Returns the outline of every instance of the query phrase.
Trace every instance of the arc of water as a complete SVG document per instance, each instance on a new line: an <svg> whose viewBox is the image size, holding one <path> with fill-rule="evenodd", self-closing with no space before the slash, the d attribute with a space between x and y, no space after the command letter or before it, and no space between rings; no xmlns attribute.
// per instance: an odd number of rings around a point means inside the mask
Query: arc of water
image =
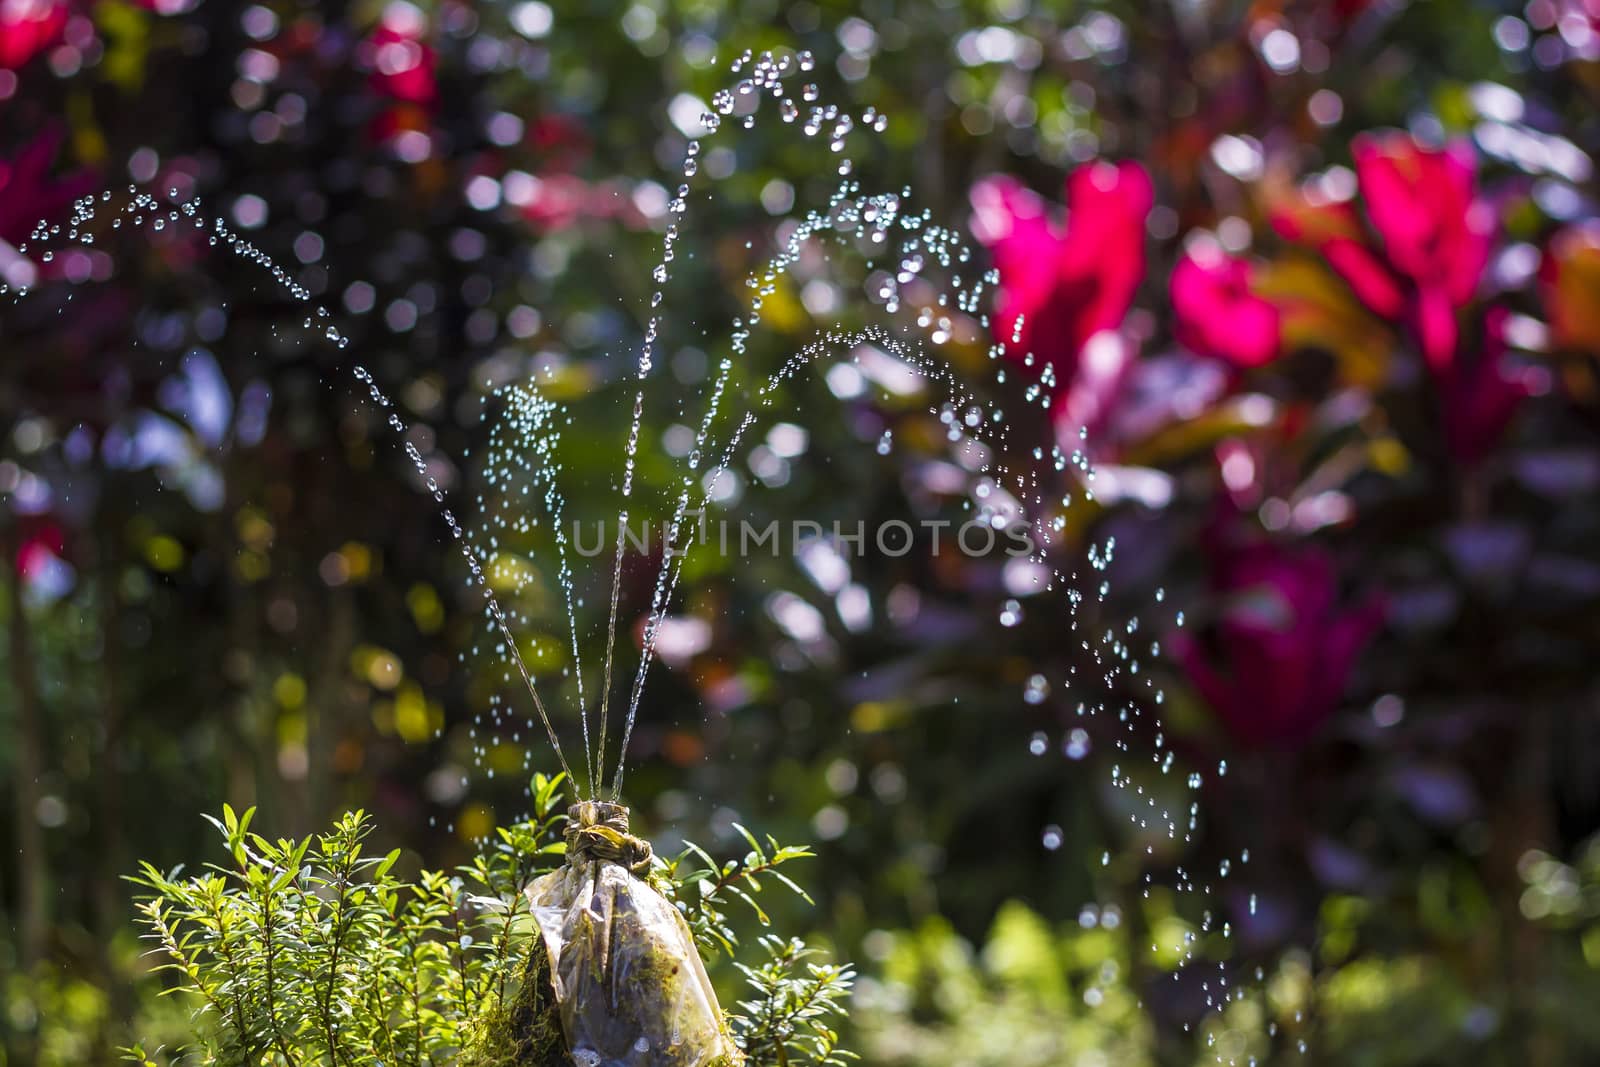
<svg viewBox="0 0 1600 1067"><path fill-rule="evenodd" d="M515 667L528 692L539 720L544 728L559 763L570 780L573 776L552 721L517 645L516 639L458 521L449 509L444 509L442 513L477 583L482 587L487 607L510 652ZM295 283L261 251L229 231L220 218L213 223L216 231L238 255L269 266L275 278L302 302L310 303L310 293ZM372 399L381 408L389 412L388 423L396 433L404 433L405 423L393 410L393 401L378 388L365 368L357 366L356 377L367 384ZM425 462L413 443L407 442L406 451L437 502L443 504L443 492L427 472ZM325 334L342 349L349 343L335 327L328 326ZM329 315L324 307L317 306L318 316L325 318Z"/></svg>
<svg viewBox="0 0 1600 1067"><path fill-rule="evenodd" d="M604 765L607 746L616 631L619 614L625 536L630 514L627 503L631 497L643 414L644 389L642 384L650 375L662 319L660 313L651 313L637 361L636 378L641 383L636 391L625 450L622 490L623 505L619 510L617 534L613 548L613 570L600 699L598 761L601 772L600 781L594 785L591 799L597 799L604 786ZM678 232L677 223L671 223L663 235L661 259L651 274L657 286L652 295L651 308L660 308L663 298L662 286L668 278ZM680 185L669 209L670 215L682 215L687 209L686 199L690 188L686 183ZM698 149L698 143L691 140L686 158L690 163ZM686 176L693 173L693 167L686 162Z"/></svg>
<svg viewBox="0 0 1600 1067"><path fill-rule="evenodd" d="M647 627L640 665L630 692L629 709L613 784L613 795L619 795L626 766L626 756L642 691L653 658L654 641L681 574L683 551L671 554L659 576ZM605 785L604 756L607 747L611 681L614 673L615 629L619 612L623 538L628 512L623 510L613 560L613 587L604 684L600 715L600 750L598 758L591 748L587 709L583 716L590 795L596 797ZM552 722L519 650L514 634L497 601L486 588L485 595L495 625L509 646L514 664L534 704L536 713L566 774L572 775ZM705 506L755 417L747 413L723 450L720 461L705 480L701 507ZM636 393L623 487L625 498L631 494L643 396L642 389ZM246 243L239 245L230 233L225 236L236 253L268 266L277 278L303 301L309 298L288 276ZM765 400L777 381L792 374L822 350L821 346L807 346L807 350L797 354L760 390ZM731 364L725 360L698 439L705 441L715 417ZM926 370L928 361L909 354L895 338L869 330L848 340L874 339ZM680 495L671 526L670 542L675 546L691 494L692 475L685 478L685 491ZM649 374L659 320L652 319L639 363L641 378ZM413 445L406 449L438 501L443 496L427 476L425 464ZM768 294L774 275L786 268L789 257L782 257L768 272L765 286L757 285L752 275L752 287ZM739 323L734 346L741 353L750 331L744 327L759 320L759 298L750 324ZM478 582L485 585L485 578L469 546L461 548ZM357 377L367 382L379 407L390 408L390 402L358 368ZM977 307L976 289L967 291L960 302L967 311ZM802 229L805 234L823 227L824 220L813 214ZM665 245L663 261L669 261L677 227L670 228ZM582 673L575 629L573 639L580 695L582 691ZM388 422L397 433L404 433L405 425L391 409ZM444 514L458 540L462 537L458 523L447 509ZM558 518L558 549L562 554L562 568L568 567ZM681 187L674 211L681 214L686 187ZM846 341L844 335L830 335L824 342ZM570 613L572 593L570 585L564 584ZM829 208L838 207L845 197L843 190ZM561 512L558 497L551 512L558 517ZM345 344L330 327L329 336ZM698 454L690 466L698 471ZM1038 391L1031 391L1030 400L1037 401ZM949 377L949 368L944 366L942 377ZM326 311L318 307L318 315L326 317ZM1002 437L1009 427L1002 425Z"/></svg>
<svg viewBox="0 0 1600 1067"><path fill-rule="evenodd" d="M582 658L575 618L574 587L564 522L566 500L557 483L555 458L563 433L554 425L559 406L544 396L535 381L495 388L493 395L504 400L515 419L500 419L491 432L487 463L489 484L495 485L497 465L502 462L521 466L535 488L544 483L541 498L554 532L558 561L557 577L565 602L581 723L589 787L592 791L596 770L590 739L590 722L585 700ZM506 434L535 441L531 458L505 440ZM503 517L496 522L504 530ZM491 537L490 548L497 547Z"/></svg>
<svg viewBox="0 0 1600 1067"><path fill-rule="evenodd" d="M881 329L870 326L862 330L845 334L828 333L803 347L763 383L757 393L761 406L770 405L773 391L783 381L834 346L853 346L868 341L880 344L919 368L930 377L942 377L956 389L961 386L947 368L939 368L924 357L909 352L904 344ZM675 591L688 550L687 546L668 554L660 573L651 613L647 620L640 662L631 691L629 711L616 772L613 800L619 797L625 769L625 757L646 678L654 656L654 639ZM723 448L718 462L705 479L700 508L708 507L717 483L730 465L750 427L756 422L755 410L747 410ZM685 492L669 529L668 543L675 546L682 519L687 512ZM708 412L706 420L708 426L715 410Z"/></svg>
<svg viewBox="0 0 1600 1067"><path fill-rule="evenodd" d="M486 605L505 642L563 771L571 778L571 770L547 710L517 646L514 635L457 518L449 508L440 510L477 584L483 589ZM260 266L298 303L312 307L318 320L330 320L327 307L313 303L312 294L262 250L232 231L220 217L212 220L211 246L221 244L235 256ZM199 198L192 198L166 211L154 197L130 185L126 212L138 226L148 217L154 230L186 222L202 232L207 222L199 212ZM395 410L392 400L376 385L366 368L357 364L352 374L365 385L374 404L387 413L386 424L398 435L403 435L408 427ZM66 239L91 244L94 236L84 230L94 218L96 199L92 194L74 202ZM406 442L406 452L436 503L444 504L444 493L427 471L426 462L414 444ZM322 335L343 351L350 342L335 325L323 326ZM33 236L47 240L51 232L42 220ZM108 190L100 196L100 203L110 202L111 194ZM27 288L20 288L14 296L18 299L27 295ZM0 296L10 291L10 286L0 285ZM121 219L113 219L113 228L120 228ZM307 319L305 325L310 329L313 320Z"/></svg>
<svg viewBox="0 0 1600 1067"><path fill-rule="evenodd" d="M617 535L614 546L612 582L604 661L599 720L599 761L602 773L600 782L593 784L593 800L604 788L604 762L607 743L608 718L613 670L615 638L619 609L625 533L629 517L626 501L631 496L643 407L643 387L636 391L630 430L627 442L622 493L625 506L619 511ZM642 380L648 375L652 363L651 356L658 320L653 317L639 361L638 377Z"/></svg>
<svg viewBox="0 0 1600 1067"><path fill-rule="evenodd" d="M447 508L442 512L477 582L484 587L486 603L497 630L508 645L514 665L563 770L571 777L571 770L546 707L517 644L514 633L454 515ZM671 553L660 572L648 622L640 665L630 689L629 711L613 782L613 795L620 794L626 756L642 691L653 658L654 641L680 577L684 551ZM615 624L619 613L622 536L628 512L624 509L613 560L613 590L600 723L601 744L598 759L590 747L589 716L586 711L583 720L590 794L596 797L605 785L604 754L607 747L611 680L614 674ZM310 294L254 246L232 234L220 220L216 221L217 235L235 254L264 266L299 302L310 303ZM719 462L706 479L701 507L705 506L755 417L747 413L723 450ZM633 423L630 430L623 488L625 497L631 495L643 398L642 388L636 392ZM356 367L356 377L367 385L375 405L388 411L387 424L397 433L405 433L406 425L393 410L392 401L377 388L364 368ZM765 286L751 285L768 293L774 276L786 269L799 238L826 226L826 218L813 213L786 254L768 269ZM701 428L700 442L708 440L732 363L724 361ZM763 395L820 351L816 346L807 346L761 389ZM659 319L652 318L638 364L641 379L651 370ZM687 477L675 511L670 540L675 546L691 494L692 474ZM425 461L413 444L405 449L436 501L443 502L442 492L427 473ZM554 492L554 480L550 478L546 501L557 520L558 549L564 570L569 566L564 550L564 531L559 529L560 498L548 496ZM737 323L735 350L742 352L751 327L759 318L760 295L750 323ZM148 195L137 198L132 210L159 216L159 206ZM669 262L677 233L675 226L669 228L664 244L663 262ZM903 354L903 348L892 338L869 330L866 335ZM331 325L325 333L342 348L349 342ZM830 205L830 211L845 202L849 186L843 187ZM583 685L575 630L573 639L580 694ZM192 203L184 205L183 214L203 227ZM687 186L681 188L673 211L682 214ZM969 291L963 305L976 307L975 294ZM564 583L570 612L572 591L569 583ZM327 318L327 309L316 307L318 317ZM698 471L698 449L690 468ZM825 340L844 341L844 336L831 336Z"/></svg>
<svg viewBox="0 0 1600 1067"><path fill-rule="evenodd" d="M614 546L612 584L599 714L600 762L603 771L607 745L616 631L618 620L625 531L629 515L626 504L631 495L642 416L643 386L636 393L627 443L618 533ZM740 95L751 95L758 87L782 98L784 77L795 70L810 71L816 62L810 52L801 52L797 56L774 60L770 53L764 54L756 65L754 76L737 84ZM664 232L661 259L651 274L656 286L651 298L651 308L659 308L664 300L662 287L668 279L679 228L674 221ZM629 708L613 781L613 796L619 796L627 745L631 738L642 682L637 677L630 691ZM637 378L642 384L652 369L661 315L652 313L637 362ZM692 138L686 146L682 173L687 180L697 173L700 142ZM680 216L687 212L688 183L683 182L669 206L669 215ZM717 110L729 115L734 109L734 93L723 89L715 95ZM718 114L707 112L700 119L709 132L715 132L722 122ZM671 527L674 541L686 502L681 496ZM735 75L753 59L749 49L731 65ZM786 121L791 121L799 111L786 99ZM653 635L653 628L647 624L647 635ZM658 593L662 581L658 574ZM604 787L603 772L600 787Z"/></svg>
<svg viewBox="0 0 1600 1067"><path fill-rule="evenodd" d="M533 680L517 647L515 639L495 598L486 593L489 608L512 656L513 662L529 693L536 711L563 771L569 780L576 781L564 754L554 727Z"/></svg>
<svg viewBox="0 0 1600 1067"><path fill-rule="evenodd" d="M600 768L600 777L597 782L591 774L591 800L597 800L604 787L604 763L607 747L608 715L614 657L614 642L619 610L622 565L623 535L630 515L626 509L621 509L618 518L618 536L614 547L612 579L600 698L598 736L598 760Z"/></svg>
<svg viewBox="0 0 1600 1067"><path fill-rule="evenodd" d="M530 672L523 659L510 626L470 546L466 544L460 524L447 508L442 513L468 562L474 578L484 589L485 600L496 629L509 645L514 665L522 679L563 771L570 776L571 770L553 725ZM618 795L622 787L626 752L646 673L653 657L655 636L681 574L682 554L678 554L665 576L664 585L658 577L659 594L652 605L640 667L632 688L629 719L624 731L613 788ZM1131 636L1135 631L1136 619L1126 629L1127 641L1109 629L1099 636L1081 635L1080 645L1103 673L1103 682L1109 687L1120 677L1132 679L1140 673ZM825 350L825 344L844 342L861 336L874 337L887 349L925 370L931 367L936 376L953 383L949 364L937 365L921 355L921 341L916 342L917 353L908 352L899 339L882 333L874 335L870 326L865 333L856 335L830 334L818 345L809 346L792 358L760 389L759 396L768 403L775 383ZM975 496L984 497L983 489L996 487L1002 479L1013 481L1019 497L1011 503L1022 505L1017 509L1025 519L1031 504L1054 507L1055 501L1045 501L1040 490L1039 470L1030 467L1024 470L1012 471L1006 462L1003 449L996 460L984 459L981 466L969 470L994 473L985 477ZM1008 439L1010 426L999 418L999 411L992 412L996 426L989 426L975 407L961 412L954 408L967 406L967 399L956 400L952 394L952 401L937 413L949 428L949 439L954 445L969 436L961 423L973 431L969 438L981 442L997 437L1002 444ZM266 270L301 303L311 305L310 294L264 254L248 242L242 241L217 219L216 234L210 239L213 246L223 239L233 254L249 260ZM204 229L205 221L196 215L197 200L182 204L182 211L165 212L149 195L139 195L128 209L136 226L147 216L153 220L152 229L159 230L170 222L191 221L199 229ZM1052 580L1067 583L1068 610L1073 633L1080 631L1078 607L1087 597L1077 585L1079 574L1075 569L1068 575L1047 559L1042 549L1032 558L1044 565ZM1080 473L1084 499L1092 499L1094 473L1082 449L1074 449L1070 461L1062 451L1063 445L1056 443L1049 451L1057 473L1070 465ZM739 444L754 420L754 414L747 414L739 423L706 485L708 499L722 472L726 471ZM393 410L391 402L377 388L364 368L356 367L356 377L367 384L376 405L388 411L387 422L391 429L402 436L406 431L406 425ZM92 215L93 197L76 202L67 239L92 243L92 235L86 233L80 238L77 227L88 222ZM614 559L612 625L608 638L607 690L611 676L611 662L619 591L621 562L620 554ZM1104 546L1090 545L1087 562L1093 570L1104 571L1111 561L1115 538L1107 538ZM588 748L588 715L584 718L586 754L591 759L589 788L594 795L604 783L604 747L597 765ZM443 493L428 475L426 465L416 447L408 444L406 451L437 502L443 503ZM1162 774L1170 773L1174 756L1158 733L1155 741L1156 755ZM638 413L643 391L636 397L634 431L630 441L626 488L630 488L639 421ZM1047 409L1051 399L1048 391L1030 385L1026 401ZM1130 731L1134 728L1130 720L1139 718L1142 710L1136 700L1121 707L1121 719ZM687 493L682 496L675 517L672 540L675 545L689 497ZM1188 806L1188 831L1182 837L1187 842L1195 829L1199 803L1195 801ZM963 300L958 293L958 304L963 311L976 312L978 302L969 287L964 295L972 299ZM1124 789L1133 786L1133 778L1114 766L1112 771L1113 781ZM349 343L332 325L321 331L342 350ZM651 347L648 342L641 359L641 377L648 372ZM1180 889L1194 890L1193 880L1179 868ZM1177 835L1177 824L1163 810L1159 816L1168 819L1168 838ZM42 225L33 235L36 240L47 241L53 232ZM1047 365L1040 376L1041 383L1052 384L1053 372ZM1191 774L1189 781L1189 790L1198 790L1201 780L1200 774ZM994 359L1006 349L1004 343L991 346L990 358ZM1047 522L1039 531L1048 544L1052 527ZM328 319L328 311L320 306L313 305L318 319ZM1186 951L1179 963L1180 969L1196 957ZM1112 710L1102 703L1091 706L1088 713ZM735 349L742 351L742 338L749 333L741 328L735 336L740 339ZM1105 601L1107 585L1101 581L1097 600ZM894 311L898 296L884 302L887 310ZM652 319L649 342L653 342L657 321ZM27 295L26 287L19 287L15 294L18 299ZM1147 806L1155 812L1155 797L1147 797ZM1036 447L1033 454L1035 461L1046 458ZM1218 765L1218 776L1226 773L1226 761ZM1156 689L1155 704L1162 704L1162 693ZM1200 929L1208 930L1211 923L1209 914ZM1180 610L1176 620L1178 626L1183 626L1183 614ZM10 291L6 285L0 283L0 296ZM674 210L681 213L683 192L680 188L679 206ZM1000 369L995 377L1004 381L1005 370ZM572 601L572 589L567 586L569 609ZM1143 680L1147 688L1153 685L1147 674ZM1063 507L1069 502L1070 494L1059 501ZM986 509L984 513L993 516L1002 512ZM1154 642L1150 650L1152 655L1159 654ZM1013 341L1020 340L1018 329L1013 334ZM306 327L311 328L314 320L307 318ZM582 692L581 664L578 683ZM1163 597L1159 589L1156 595L1158 603ZM1241 858L1241 863L1249 860L1247 852ZM111 194L107 193L101 199L108 202ZM1123 752L1129 751L1124 743L1119 746ZM121 219L113 221L113 229L120 223ZM1252 895L1251 913L1256 909ZM1031 357L1023 362L1031 367ZM575 659L576 663L576 635L574 631ZM939 306L945 306L942 293ZM1228 873L1224 862L1222 876ZM1208 995L1207 1004L1215 1006ZM936 333L933 342L940 343ZM1077 673L1073 667L1068 676ZM1085 712L1080 704L1079 715ZM981 324L987 329L986 318ZM884 291L887 296L892 286Z"/></svg>
<svg viewBox="0 0 1600 1067"><path fill-rule="evenodd" d="M574 587L564 525L564 498L558 493L553 477L547 487L546 498L555 531L558 556L558 581L562 588L567 611L573 666L591 796L594 800L597 765L590 741L590 718L585 697L582 659L578 632L575 624L576 608L574 601Z"/></svg>
<svg viewBox="0 0 1600 1067"><path fill-rule="evenodd" d="M667 550L658 574L642 643L640 660L631 689L612 793L613 800L619 799L627 752L649 668L653 664L654 642L674 592L687 549L678 549L678 538L692 492L693 479L708 443L733 364L731 358L723 360L700 427L667 536ZM888 195L850 198L858 188L854 182L843 182L829 201L827 213L810 212L788 239L782 251L767 263L760 282L754 273L746 281L755 292L749 321L736 320L731 350L742 356L753 327L760 322L763 299L773 291L776 279L799 259L801 247L813 234L835 228L839 219L847 219L852 227L863 220L871 220L879 233L886 233L898 216L899 199ZM700 507L702 514L709 503L716 487L755 416L747 412L723 450L721 460L704 481ZM764 398L779 380L790 375L813 354L818 344L812 343L791 359L760 391ZM692 160L698 151L698 145L693 143L687 155ZM680 189L680 204L686 186Z"/></svg>
<svg viewBox="0 0 1600 1067"><path fill-rule="evenodd" d="M612 795L614 800L620 797L627 752L645 681L653 661L654 641L677 585L687 547L678 550L678 536L687 507L692 479L726 386L731 360L724 360L705 414L668 535L668 550L660 572L645 630L639 666L634 678ZM761 296L771 292L772 281L797 259L800 245L815 233L831 229L836 212L844 205L846 218L871 217L885 233L898 217L899 201L891 196L848 198L855 184L844 183L831 201L826 216L812 211L792 235L783 252L768 263L765 273L766 285L758 290L750 323L741 325L734 338L734 350L742 353L751 326L760 320ZM834 344L875 341L917 367L925 376L942 379L952 388L951 405L965 406L969 398L949 367L907 350L904 344L879 328L871 327L851 335L826 334L798 351L757 390L763 404L770 404L773 389ZM920 249L932 243L931 253L942 263L965 262L970 252L955 234L938 226L917 230L901 251L902 261L921 261ZM724 448L719 462L705 480L700 509L707 508L717 483L726 470L755 417L752 410L745 414ZM976 309L988 279L985 275L959 293L958 304ZM953 258L948 247L953 244L959 250Z"/></svg>
<svg viewBox="0 0 1600 1067"><path fill-rule="evenodd" d="M764 382L757 393L763 406L770 404L775 387L834 346L853 347L864 342L875 342L918 369L926 377L944 381L952 391L946 405L953 409L967 406L971 399L949 365L932 360L881 328L869 326L859 331L843 334L827 333L802 348ZM613 801L620 796L627 748L646 677L653 660L654 639L677 586L687 548L669 552L658 577L658 585L646 626L639 667L635 676L613 791ZM708 474L700 508L708 506L718 480L725 473L756 416L753 410L745 412L723 450L718 463ZM1002 461L995 472L999 478L1011 477L1019 493L1026 495L1030 482L1037 484L1036 470L1012 473ZM705 439L731 362L725 360L702 428L701 439ZM682 495L668 535L668 545L676 546L682 519L686 512L687 492ZM1034 558L1042 562L1050 538L1047 528ZM983 440L989 429L980 422L975 427L977 440ZM1074 463L1088 473L1087 460L1079 456ZM1060 571L1050 566L1052 579L1066 581ZM1000 433L1003 438L1010 428L1002 423ZM953 426L953 431L963 438L968 435ZM1051 449L1060 461L1059 448ZM1071 601L1075 613L1078 600Z"/></svg>

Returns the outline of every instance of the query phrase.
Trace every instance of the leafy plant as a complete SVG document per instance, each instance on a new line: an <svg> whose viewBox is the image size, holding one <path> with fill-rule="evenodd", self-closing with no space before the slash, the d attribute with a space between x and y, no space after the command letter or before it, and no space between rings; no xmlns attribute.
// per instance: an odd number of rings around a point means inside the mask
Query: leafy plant
<svg viewBox="0 0 1600 1067"><path fill-rule="evenodd" d="M734 962L756 994L738 1004L739 1011L729 1015L730 1027L751 1064L812 1065L827 1067L859 1058L838 1045L838 1035L828 1024L845 1013L844 1002L854 984L855 972L850 966L811 962L817 952L798 939L764 935L758 940L768 959L756 966ZM727 909L734 899L748 906L762 926L771 926L770 917L755 899L768 881L775 881L811 904L811 898L798 883L776 868L795 860L815 855L805 847L781 845L769 835L764 846L748 829L736 823L734 827L751 846L744 858L719 863L700 847L689 842L684 853L659 871L659 885L683 911L704 957L734 956L739 942Z"/></svg>
<svg viewBox="0 0 1600 1067"><path fill-rule="evenodd" d="M525 891L535 878L558 865L563 855L560 776L533 778L531 818L496 830L487 848L455 873L423 871L411 882L394 873L401 853L366 854L373 823L361 810L342 816L329 832L302 840L270 840L251 830L255 809L212 818L231 860L191 876L162 872L147 862L130 880L145 891L138 905L139 919L173 985L166 992L194 999L194 1045L162 1055L135 1046L124 1051L131 1061L300 1066L380 1063L414 1067L502 1062L509 1024L519 1026L518 992L536 977L529 966L532 931ZM854 975L849 967L812 962L815 951L800 940L763 937L764 963L738 966L754 992L727 1020L751 1067L840 1064L852 1055L841 1049L827 1021L840 1015ZM704 956L733 955L739 942L726 909L733 898L747 902L762 926L771 920L753 899L769 875L809 901L799 885L773 868L812 854L805 848L758 842L746 831L753 850L744 859L719 863L696 845L674 862L658 862L650 880L683 910Z"/></svg>
<svg viewBox="0 0 1600 1067"><path fill-rule="evenodd" d="M849 966L809 962L817 952L796 938L782 939L767 934L759 940L770 958L758 968L736 963L757 995L739 1004L742 1014L733 1017L734 1033L752 1063L839 1065L860 1057L838 1046L838 1034L828 1025L833 1017L844 1014L843 1000L851 989L855 974Z"/></svg>
<svg viewBox="0 0 1600 1067"><path fill-rule="evenodd" d="M814 853L802 846L781 846L769 836L766 848L744 827L735 822L734 827L752 847L744 857L719 863L699 846L689 841L683 854L660 870L655 886L675 901L684 913L704 957L710 959L721 953L733 954L739 942L726 910L731 899L747 904L763 927L770 924L770 918L753 896L763 891L763 879L775 880L809 903L813 903L806 891L776 868L797 859L814 857Z"/></svg>

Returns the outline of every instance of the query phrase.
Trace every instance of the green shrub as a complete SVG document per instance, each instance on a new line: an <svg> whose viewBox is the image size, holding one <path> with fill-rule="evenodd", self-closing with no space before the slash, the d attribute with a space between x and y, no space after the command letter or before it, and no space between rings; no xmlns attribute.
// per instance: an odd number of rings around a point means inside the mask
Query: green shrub
<svg viewBox="0 0 1600 1067"><path fill-rule="evenodd" d="M424 871L412 882L394 874L400 850L379 856L364 853L373 825L361 810L344 815L327 833L302 840L269 840L250 830L254 809L213 819L232 862L208 865L202 874L163 873L146 862L132 881L143 889L138 916L177 994L195 1001L193 1043L185 1048L149 1053L136 1045L126 1055L138 1062L306 1067L381 1063L395 1066L565 1063L564 1045L543 1003L525 891L532 880L563 863L561 779L539 776L532 781L533 816L495 832L489 847L456 873ZM855 975L849 967L818 962L802 940L763 936L758 961L736 963L752 992L728 1014L728 1026L752 1067L836 1065L853 1058L828 1024L840 1016ZM763 927L770 922L755 897L773 879L804 898L803 889L777 868L813 853L769 840L764 845L742 828L751 852L721 864L695 845L674 861L657 861L649 881L684 913L703 956L735 956L740 946L729 908L739 900Z"/></svg>

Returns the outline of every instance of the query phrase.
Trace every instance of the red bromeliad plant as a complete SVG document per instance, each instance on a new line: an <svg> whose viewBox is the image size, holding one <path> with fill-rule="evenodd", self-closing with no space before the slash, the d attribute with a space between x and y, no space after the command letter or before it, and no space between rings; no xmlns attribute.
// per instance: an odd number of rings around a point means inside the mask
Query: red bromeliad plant
<svg viewBox="0 0 1600 1067"><path fill-rule="evenodd" d="M1118 333L1145 273L1145 221L1153 202L1148 174L1138 164L1094 162L1075 169L1067 180L1065 221L1039 196L1010 177L997 176L980 181L971 192L974 236L989 249L1000 277L1000 294L992 324L996 339L1006 346L1007 358L1031 367L1053 395L1057 422L1068 432L1098 424L1107 414L1133 360L1132 345Z"/></svg>
<svg viewBox="0 0 1600 1067"><path fill-rule="evenodd" d="M386 103L372 124L372 136L380 142L389 142L407 134L428 135L438 102L437 54L428 40L429 26L422 12L409 3L391 3L384 10L362 50L362 59L370 69L370 84L373 92Z"/></svg>
<svg viewBox="0 0 1600 1067"><path fill-rule="evenodd" d="M1349 604L1342 595L1334 557L1315 546L1286 546L1246 534L1239 526L1227 526L1209 538L1207 552L1216 616L1214 623L1199 635L1181 632L1173 650L1184 671L1236 742L1248 747L1297 747L1306 743L1343 703L1351 668L1382 623L1382 601L1370 593Z"/></svg>
<svg viewBox="0 0 1600 1067"><path fill-rule="evenodd" d="M1188 233L1165 286L1176 355L1138 359L1123 324L1145 279L1145 220L1153 200L1150 179L1136 164L1084 163L1069 175L1064 223L1042 198L1010 177L986 177L972 191L974 233L992 255L1001 282L992 325L1006 357L1051 391L1059 422L1113 438L1117 455L1162 455L1183 441L1215 444L1204 509L1217 497L1259 514L1267 530L1250 536L1243 515L1205 543L1211 623L1202 633L1182 635L1176 648L1183 673L1235 740L1250 747L1300 747L1310 742L1344 702L1346 683L1382 619L1381 600L1359 586L1345 597L1339 556L1291 538L1362 521L1351 494L1328 478L1342 467L1359 471L1355 453L1319 468L1306 465L1343 417L1328 406L1360 394L1304 395L1292 378L1304 349L1331 346L1345 350L1331 387L1370 390L1402 426L1431 423L1438 453L1463 474L1475 472L1500 450L1514 417L1549 377L1512 350L1537 336L1489 281L1502 208L1479 190L1475 150L1464 141L1433 148L1400 131L1358 135L1350 146L1355 168L1270 200L1270 221L1288 244L1251 255L1206 229ZM1573 226L1553 239L1541 281L1556 345L1579 349L1591 343L1585 299L1595 274L1592 230ZM1221 381L1198 412L1156 394L1181 387L1194 356L1222 368ZM1407 379L1407 352L1422 390L1377 392ZM1330 277L1305 264L1306 253L1332 270Z"/></svg>
<svg viewBox="0 0 1600 1067"><path fill-rule="evenodd" d="M1176 337L1196 354L1219 359L1242 371L1272 363L1282 352L1282 311L1273 301L1253 291L1258 268L1248 260L1227 254L1210 238L1194 241L1173 270L1169 287Z"/></svg>
<svg viewBox="0 0 1600 1067"><path fill-rule="evenodd" d="M1402 132L1360 136L1352 145L1364 218L1353 202L1306 196L1281 207L1272 220L1281 234L1322 254L1374 314L1406 325L1431 368L1443 367L1454 358L1460 333L1459 314L1474 298L1487 262L1494 225L1494 211L1476 195L1475 158L1470 146L1459 143L1437 149L1423 147Z"/></svg>
<svg viewBox="0 0 1600 1067"><path fill-rule="evenodd" d="M14 70L21 67L57 42L67 22L69 12L66 0L0 0L0 69Z"/></svg>

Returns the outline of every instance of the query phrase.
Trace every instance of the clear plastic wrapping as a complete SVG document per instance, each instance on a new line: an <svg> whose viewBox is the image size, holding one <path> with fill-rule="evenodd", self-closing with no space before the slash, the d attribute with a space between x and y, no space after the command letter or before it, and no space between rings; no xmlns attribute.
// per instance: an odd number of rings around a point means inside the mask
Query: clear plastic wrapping
<svg viewBox="0 0 1600 1067"><path fill-rule="evenodd" d="M651 862L650 845L628 833L628 809L616 804L586 801L569 809L566 865L536 881L528 891L542 951L548 955L550 980L572 1063L579 1067L737 1067L743 1061L731 1037L687 923L677 909L643 879Z"/></svg>

